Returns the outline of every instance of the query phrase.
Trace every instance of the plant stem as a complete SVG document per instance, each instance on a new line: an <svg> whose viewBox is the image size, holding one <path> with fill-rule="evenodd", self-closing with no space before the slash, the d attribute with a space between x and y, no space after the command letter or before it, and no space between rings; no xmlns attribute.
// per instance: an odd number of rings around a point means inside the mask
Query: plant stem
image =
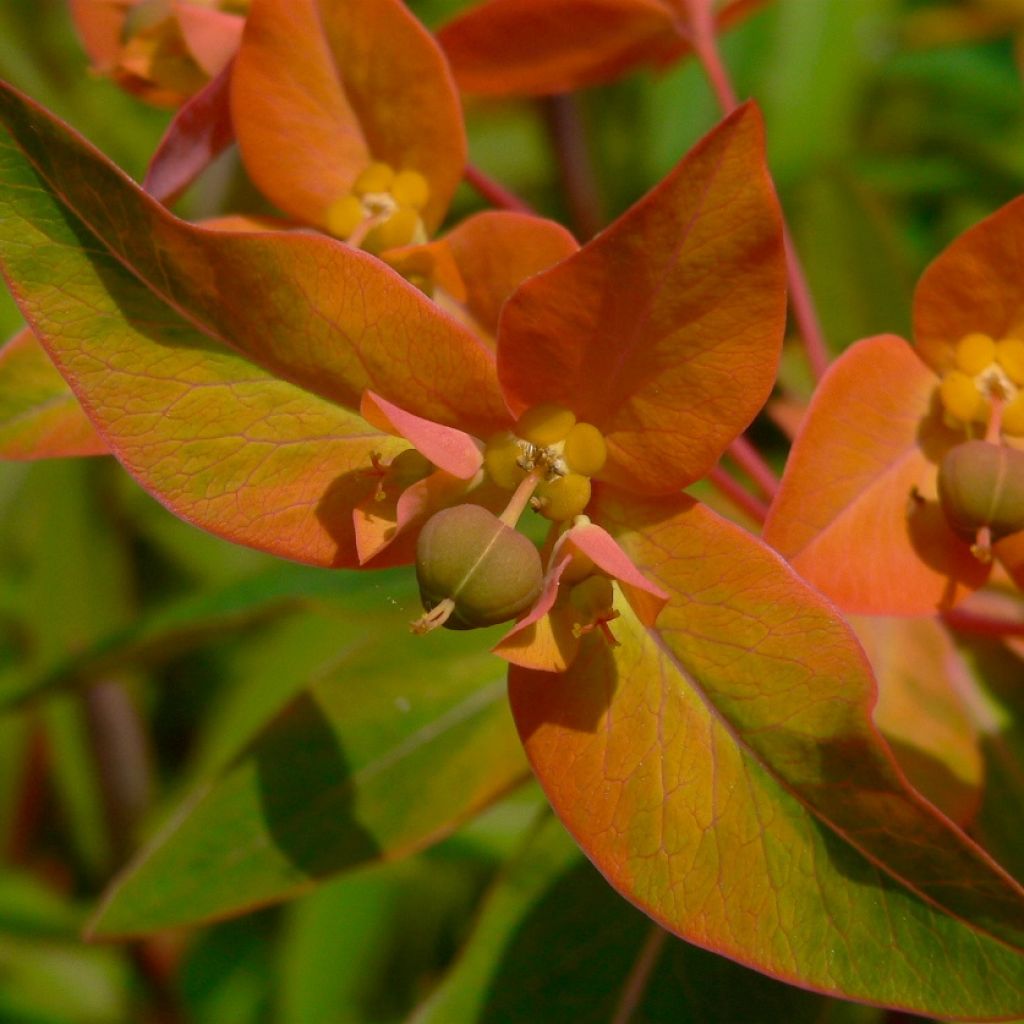
<svg viewBox="0 0 1024 1024"><path fill-rule="evenodd" d="M712 486L742 512L752 518L759 524L763 525L766 519L768 510L766 504L748 492L733 478L719 466L715 466L707 475L707 479Z"/></svg>
<svg viewBox="0 0 1024 1024"><path fill-rule="evenodd" d="M1016 621L988 616L957 609L942 613L942 619L947 626L958 632L987 636L1004 637L1024 637L1024 621Z"/></svg>
<svg viewBox="0 0 1024 1024"><path fill-rule="evenodd" d="M577 95L563 94L544 98L542 107L554 149L574 231L582 241L593 237L605 223L600 192L590 159L588 145Z"/></svg>
<svg viewBox="0 0 1024 1024"><path fill-rule="evenodd" d="M466 182L486 200L497 208L525 214L536 215L536 211L526 202L475 166L467 163L464 174Z"/></svg>
<svg viewBox="0 0 1024 1024"><path fill-rule="evenodd" d="M653 924L627 977L619 1002L611 1019L611 1024L629 1024L646 990L652 974L669 936L663 928Z"/></svg>
<svg viewBox="0 0 1024 1024"><path fill-rule="evenodd" d="M774 472L753 444L744 437L739 435L728 447L727 453L737 466L748 475L762 498L769 503L773 500L779 486L778 480Z"/></svg>
<svg viewBox="0 0 1024 1024"><path fill-rule="evenodd" d="M687 14L687 19L677 21L677 30L693 46L694 52L703 67L721 109L727 115L737 108L737 98L727 70L720 55L712 10L708 0L678 0ZM793 316L800 334L810 369L815 381L820 380L829 364L828 352L808 283L788 226L784 219L783 232L789 288L789 298Z"/></svg>

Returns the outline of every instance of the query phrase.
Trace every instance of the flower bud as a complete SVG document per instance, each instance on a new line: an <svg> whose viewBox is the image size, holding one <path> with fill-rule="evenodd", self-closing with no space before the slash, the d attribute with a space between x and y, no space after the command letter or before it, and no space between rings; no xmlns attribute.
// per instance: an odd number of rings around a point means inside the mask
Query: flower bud
<svg viewBox="0 0 1024 1024"><path fill-rule="evenodd" d="M958 445L947 452L940 466L938 478L939 498L947 519L954 531L969 539L980 529L988 527L994 541L1024 528L1024 451L977 440L973 440Z"/></svg>
<svg viewBox="0 0 1024 1024"><path fill-rule="evenodd" d="M510 620L529 608L541 593L543 572L539 551L526 537L503 523L492 513L477 505L461 505L439 511L424 524L418 540L416 569L422 604L428 612L446 601L451 603L451 612L434 623L457 629L485 627Z"/></svg>

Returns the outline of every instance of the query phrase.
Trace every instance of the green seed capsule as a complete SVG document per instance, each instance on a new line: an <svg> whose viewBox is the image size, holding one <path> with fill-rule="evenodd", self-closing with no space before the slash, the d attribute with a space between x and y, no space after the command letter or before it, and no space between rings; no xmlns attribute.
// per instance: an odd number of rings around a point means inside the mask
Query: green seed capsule
<svg viewBox="0 0 1024 1024"><path fill-rule="evenodd" d="M501 522L494 514L477 505L462 505L437 512L423 527L418 540L416 569L422 604L428 612L445 600L453 602L454 608L444 624L449 628L468 629L489 626L510 620L527 610L541 593L543 571L539 551L526 537Z"/></svg>
<svg viewBox="0 0 1024 1024"><path fill-rule="evenodd" d="M1024 453L1015 449L982 441L972 440L956 446L945 455L940 466L938 481L939 498L948 521L954 530L966 538L972 538L982 526L990 528L993 541L1024 529Z"/></svg>

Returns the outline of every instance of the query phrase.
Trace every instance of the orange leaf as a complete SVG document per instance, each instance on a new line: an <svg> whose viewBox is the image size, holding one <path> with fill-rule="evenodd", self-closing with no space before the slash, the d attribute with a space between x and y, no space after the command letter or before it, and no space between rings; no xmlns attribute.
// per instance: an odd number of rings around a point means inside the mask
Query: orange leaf
<svg viewBox="0 0 1024 1024"><path fill-rule="evenodd" d="M492 95L538 95L569 91L615 78L644 63L666 64L685 54L689 47L675 34L671 9L659 0L493 0L463 13L437 33L461 89L467 92Z"/></svg>
<svg viewBox="0 0 1024 1024"><path fill-rule="evenodd" d="M1023 197L1013 201L962 234L931 263L920 279L914 296L914 331L917 347L926 363L940 374L952 366L953 346L968 333L983 332L997 339L1012 335L1024 339L1024 280L1020 273L1020 255L1024 250L1024 201Z"/></svg>
<svg viewBox="0 0 1024 1024"><path fill-rule="evenodd" d="M358 409L362 393L369 388L413 414L485 437L508 424L508 413L495 376L493 354L477 336L444 313L424 295L374 257L311 232L235 233L192 226L174 217L81 138L10 88L0 90L0 115L17 141L14 145L41 178L119 261L201 330L240 351L268 371L350 409Z"/></svg>
<svg viewBox="0 0 1024 1024"><path fill-rule="evenodd" d="M603 431L610 455L600 478L640 493L670 493L700 478L716 463L726 445L750 423L767 398L773 384L785 320L785 270L779 210L764 160L763 128L759 111L748 103L706 137L665 180L610 227L568 259L524 283L506 303L499 327L498 374L513 413L545 401L562 404Z"/></svg>
<svg viewBox="0 0 1024 1024"><path fill-rule="evenodd" d="M783 479L764 529L764 539L788 558L801 575L846 611L867 614L927 615L956 603L985 581L988 571L948 526L936 497L937 464L946 450L963 437L944 427L933 406L938 381L905 341L889 334L858 342L833 364L818 388L789 459Z"/></svg>
<svg viewBox="0 0 1024 1024"><path fill-rule="evenodd" d="M490 0L456 17L440 29L438 35L462 91L485 95L540 95L570 91L618 78L644 64L665 67L690 53L688 13L681 0ZM720 32L732 27L767 0L727 0L716 5L715 24Z"/></svg>
<svg viewBox="0 0 1024 1024"><path fill-rule="evenodd" d="M16 460L107 454L108 448L87 417L73 394L30 329L24 328L0 348L0 458Z"/></svg>
<svg viewBox="0 0 1024 1024"><path fill-rule="evenodd" d="M466 148L460 106L444 57L430 35L399 0L254 0L233 74L232 101L235 126L246 167L258 186L282 209L308 223L323 226L328 206L350 190L355 178L374 160L388 162L395 170L412 169L425 176L432 190L423 218L431 231L440 223L463 172Z"/></svg>

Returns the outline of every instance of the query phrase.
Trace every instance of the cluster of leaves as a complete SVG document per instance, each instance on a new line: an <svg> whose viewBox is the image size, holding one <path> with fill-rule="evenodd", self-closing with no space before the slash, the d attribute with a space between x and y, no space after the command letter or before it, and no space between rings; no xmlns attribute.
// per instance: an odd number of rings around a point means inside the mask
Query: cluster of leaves
<svg viewBox="0 0 1024 1024"><path fill-rule="evenodd" d="M0 455L36 466L24 489L5 497L12 522L0 681L13 783L0 797L12 815L12 896L0 927L17 935L10 1013L27 1017L83 915L51 897L54 884L83 893L121 867L87 925L91 938L135 940L132 966L109 950L88 950L66 970L87 976L92 1019L119 1019L127 969L146 981L151 1005L175 1004L195 971L243 943L252 975L266 972L273 911L207 932L215 952L163 934L279 902L355 868L286 919L289 981L281 1019L394 1019L417 1001L416 1021L567 1018L584 998L586 1019L776 1020L877 1018L883 1007L963 1020L1024 1015L1024 861L1015 832L1013 721L991 695L1019 672L1024 530L1002 506L1019 444L1013 405L1024 379L1024 295L1011 261L1024 243L1024 204L1012 203L961 236L925 272L913 300L915 348L891 334L853 343L814 386L800 370L800 344L782 363L788 263L795 327L816 376L828 361L777 201L758 106L736 103L716 37L757 13L784 20L800 0L491 0L457 12L434 36L400 0L254 0L250 3L75 0L74 20L96 68L144 99L176 110L138 185L61 120L11 86L0 85L0 266L26 323L0 351ZM584 244L469 163L462 103L485 125L505 115L473 97L544 97L578 228L601 219L580 170L574 90L606 83L606 99L647 66L683 76L702 65L726 116L641 197ZM197 694L215 657L237 683L206 714L187 778L196 786L157 829L145 820L154 762L173 767L178 731L146 733L147 671ZM323 953L361 912L373 947L425 887L437 888L401 991L369 951L342 976ZM939 502L938 465L981 432L1011 470L968 528ZM504 616L465 606L495 547L519 525L540 557L536 586ZM59 879L31 842L53 824L39 791L49 777L70 821L81 879ZM216 537L303 565L268 566L243 548L225 565L220 540L195 540L110 472L110 454L163 506ZM416 537L450 511L463 515L441 554L461 565L451 594L428 596L424 580L443 576ZM461 626L509 620L498 632L409 635L415 560L431 626L452 613ZM795 439L781 484L743 432L766 438L769 416ZM459 960L428 993L413 984L437 976L486 881L491 885ZM985 408L963 410L946 378L967 370ZM235 975L221 966L198 1004L210 1016ZM811 283L828 292L827 246L812 239ZM183 595L132 617L132 589ZM463 179L499 209L468 213ZM913 12L906 37L922 45L929 22ZM872 306L869 328L902 328L905 310L890 323ZM216 193L201 221L180 214ZM467 523L491 523L477 549ZM59 999L46 1019L75 1019Z"/></svg>

